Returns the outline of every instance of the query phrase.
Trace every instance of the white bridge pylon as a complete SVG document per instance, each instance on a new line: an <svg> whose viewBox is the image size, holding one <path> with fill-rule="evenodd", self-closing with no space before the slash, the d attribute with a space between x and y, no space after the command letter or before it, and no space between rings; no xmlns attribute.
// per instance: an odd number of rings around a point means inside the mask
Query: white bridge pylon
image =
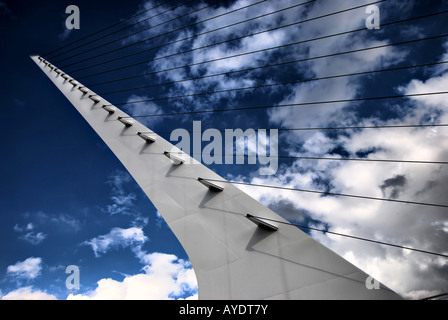
<svg viewBox="0 0 448 320"><path fill-rule="evenodd" d="M32 59L42 70L79 112L126 168L160 213L184 248L193 266L198 283L199 299L400 299L400 296L382 284L373 288L366 284L371 277L294 226L288 225L287 221L230 183L215 182L224 179L185 153L172 152L177 149L168 141L164 139L38 55L32 55Z"/></svg>

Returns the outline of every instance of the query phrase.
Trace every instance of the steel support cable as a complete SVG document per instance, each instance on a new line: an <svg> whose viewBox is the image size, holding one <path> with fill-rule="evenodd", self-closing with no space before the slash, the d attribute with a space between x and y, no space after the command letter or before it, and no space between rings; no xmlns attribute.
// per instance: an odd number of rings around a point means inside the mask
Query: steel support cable
<svg viewBox="0 0 448 320"><path fill-rule="evenodd" d="M60 60L55 62L56 63L61 62L66 60L89 52L121 40L128 38L144 31L147 31L165 24L182 18L187 16L198 12L204 10L227 0L221 0L211 4L207 5L198 9L193 10L187 13L165 21L159 23L138 31L132 33L99 45L88 49L79 53L64 58ZM107 54L141 43L143 41L139 41L131 44L122 46L116 49L111 50L101 54L83 59L79 61L63 66L65 67L92 59ZM176 9L179 7L183 6L195 1L196 0L191 0L182 4L164 11L164 12L158 14L135 23L128 26L119 30L120 31L131 27L137 24L145 21L162 14ZM99 40L105 37L91 41L92 42ZM79 47L83 46L89 43L87 43ZM110 35L114 33L108 34ZM162 35L156 36L158 37ZM262 1L268 1L264 0Z"/></svg>
<svg viewBox="0 0 448 320"><path fill-rule="evenodd" d="M367 5L363 5L339 11L317 17L312 18L273 28L253 33L235 38L195 48L187 50L164 56L128 65L89 75L82 77L83 78L89 77L101 74L123 69L146 63L155 61L186 53L192 52L198 50L238 40L276 30L311 21L342 13L361 8L366 6L370 4L365 4ZM389 0L382 0L371 3L372 4L387 1ZM84 68L82 69L74 70L70 72L76 72L86 69Z"/></svg>
<svg viewBox="0 0 448 320"><path fill-rule="evenodd" d="M429 203L425 202L420 202L404 200L397 199L383 198L374 197L358 195L330 192L323 191L294 188L279 186L259 184L249 183L238 181L232 181L213 179L204 179L213 182L228 183L242 185L250 186L267 188L283 190L289 191L293 191L318 194L330 196L334 196L355 198L367 200L383 201L414 205L429 206L437 207L448 208L448 205L444 204Z"/></svg>
<svg viewBox="0 0 448 320"><path fill-rule="evenodd" d="M388 242L380 241L352 235L336 232L331 231L303 225L294 223L287 221L282 221L259 216L250 214L253 217L259 219L283 224L297 227L303 229L321 232L324 233L343 237L369 242L382 245L395 247L398 248L428 254L446 258L448 258L448 255L431 251L416 248L395 244ZM234 213L242 216L246 216L245 214L239 213ZM209 178L204 180L210 180Z"/></svg>
<svg viewBox="0 0 448 320"><path fill-rule="evenodd" d="M396 95L391 96L371 97L349 99L318 101L298 103L277 105L258 106L246 107L241 107L221 109L216 109L202 110L179 112L156 114L139 115L124 117L122 118L136 118L151 117L172 116L207 113L222 112L238 111L247 110L255 110L273 108L296 107L302 106L317 105L321 104L325 105L339 103L355 102L364 101L372 101L386 99L393 99L413 97L420 97L434 95L439 95L448 94L448 91L444 91L442 92L431 92L414 94Z"/></svg>
<svg viewBox="0 0 448 320"><path fill-rule="evenodd" d="M278 46L248 52L215 59L185 65L176 67L149 72L143 74L126 77L94 84L92 86L105 84L125 80L131 79L158 73L176 70L199 65L247 55L285 47L323 39L362 30L364 29L355 30L312 39L304 40L296 42ZM416 42L441 38L448 36L447 34L412 40L382 45L336 53L290 61L287 63L295 63L330 57L344 54L360 52L375 49L398 45L408 44ZM115 71L132 66L138 65L142 63L137 63L137 64L121 67L99 72L92 74L79 77L77 79L83 79L107 73ZM177 53L157 58L150 60L154 61L177 55L178 53ZM394 22L395 23L402 22L405 20ZM445 14L448 10L444 12Z"/></svg>
<svg viewBox="0 0 448 320"><path fill-rule="evenodd" d="M328 157L306 156L298 156L276 155L260 155L255 152L252 154L232 154L218 153L214 152L212 156L221 156L244 157L254 157L286 159L301 160L315 160L338 161L344 161L351 162L349 161L362 162L369 162L392 163L417 164L422 164L447 165L448 161L437 161L415 160L401 160L381 159L359 158L348 158ZM203 153L189 153L189 155L193 156L197 155L201 155Z"/></svg>
<svg viewBox="0 0 448 320"><path fill-rule="evenodd" d="M341 35L366 30L363 28L361 29L357 29L325 36L282 45L258 50L243 53L215 59L199 62L171 68L153 71L131 76L106 81L87 85L90 87L102 85L120 81L128 80L164 72L172 71L191 67L199 65L242 56L261 52L271 50L278 49L289 46L300 44L311 41L319 40L332 37L339 36ZM240 72L246 71L250 71L263 68L272 67L293 63L299 63L297 62L308 61L306 60L300 59L298 60L288 61L270 65L230 71L208 76L204 76L203 78ZM407 21L424 18L448 12L448 10L441 12L433 13L429 15L422 16L391 22L385 25L388 25ZM200 79L200 77L196 78L192 78L191 80ZM338 53L335 55L343 54L345 53ZM346 53L352 53L351 51ZM179 80L178 82L183 81ZM320 57L316 57L315 59Z"/></svg>
<svg viewBox="0 0 448 320"><path fill-rule="evenodd" d="M74 44L86 39L92 36L107 30L113 27L123 23L143 14L172 1L174 0L167 0L167 1L160 3L160 4L128 17L120 21L96 31L90 34L80 38L70 43L64 45L60 47L45 53L45 54L42 55L47 55Z"/></svg>
<svg viewBox="0 0 448 320"><path fill-rule="evenodd" d="M263 0L256 2L219 15L205 19L183 27L160 34L156 36L139 41L111 50L102 53L91 57L86 58L76 62L63 66L63 68L92 59L103 56L110 53L114 52L151 40L185 29L204 22L224 16L247 8L264 2L268 0ZM212 6L217 3L207 6L178 17L158 24L141 31L146 31L153 28L169 22L171 22L180 18L188 15L202 10ZM116 42L114 41L109 42L80 53L81 54L91 51L94 49L100 48L111 43ZM106 63L141 53L141 52L140 52L122 57L104 62ZM143 52L151 50L157 48L165 46L165 45L156 47L142 51ZM122 40L128 36L118 39L118 40ZM227 0L223 0L216 3L222 2ZM71 56L74 57L79 55L79 54ZM104 63L93 65L94 66L99 65ZM317 0L312 0L309 2L316 1ZM88 68L93 67L89 66ZM135 35L133 34L129 36Z"/></svg>
<svg viewBox="0 0 448 320"><path fill-rule="evenodd" d="M261 85L228 89L197 93L188 94L176 96L171 96L149 99L140 100L124 102L120 103L115 103L115 105L124 105L145 102L149 102L185 98L206 95L238 91L247 90L286 85L295 84L307 81L314 81L312 80L295 80L291 81L276 83L272 83ZM446 37L448 36L448 34L444 34L446 35L441 35L418 39L411 40L403 42L396 43L364 48L338 53L309 58L305 58L300 60L300 62L313 60L322 58L326 58L344 54L348 54L356 52L360 52L370 50L387 47L390 46L407 44L421 41L430 40ZM349 75L341 75L337 76L325 77L328 78L334 77L348 76Z"/></svg>
<svg viewBox="0 0 448 320"><path fill-rule="evenodd" d="M313 127L305 128L307 127L299 128L261 128L264 130L293 131L307 131L330 130L346 130L369 129L391 129L414 128L419 128L442 127L448 127L448 124L411 124L407 125L389 125L367 126L357 126L335 127ZM152 131L148 133L165 134L169 134L173 131ZM186 132L191 133L203 133L208 129L204 130L190 131L186 130ZM225 129L217 129L213 128L221 133L225 133ZM241 129L244 131L247 129ZM256 130L261 130L259 129L253 129Z"/></svg>
<svg viewBox="0 0 448 320"><path fill-rule="evenodd" d="M94 64L77 70L75 71L80 71L101 65L133 56L146 52L168 46L180 42L188 40L207 34L221 30L271 15L310 3L317 0L311 0L306 2L298 4L254 17L217 28L192 35L187 37L169 42L126 55L111 59ZM62 66L64 68L80 63L99 57L102 57L106 54L112 53L138 44L164 36L193 26L234 12L238 10L244 9L248 6L239 9L227 12L214 17L199 21L195 23L173 30L127 45L99 54ZM251 5L259 4L261 2L258 2ZM95 47L97 48L103 47L101 46ZM106 43L108 44L113 43L112 42ZM59 61L54 62L58 63Z"/></svg>
<svg viewBox="0 0 448 320"><path fill-rule="evenodd" d="M448 298L448 293L441 293L443 294L439 294L427 297L420 299L418 300L448 300L446 299L442 299L443 297Z"/></svg>
<svg viewBox="0 0 448 320"><path fill-rule="evenodd" d="M390 129L413 128L418 128L441 127L448 127L448 124L411 124L407 125L388 125L366 126L357 126L335 127L325 127L303 128L279 128L276 130L283 131L298 131L321 130L345 130L368 129Z"/></svg>
<svg viewBox="0 0 448 320"><path fill-rule="evenodd" d="M167 12L175 10L180 7L184 6L196 0L190 0L170 8L151 16L128 25L120 29L111 32L98 38L94 39L82 44L60 53L50 58L54 58L64 54L80 48L103 39L112 35L120 32L130 28L136 25L144 22L161 15ZM90 51L94 50L110 43L124 39L133 36L139 32L135 32L135 33L122 37L116 40L111 41L89 49L85 51L63 58L59 60L55 61L55 63L58 63L74 57L76 57ZM173 21L182 17L183 16L172 19ZM148 30L156 26L154 26L147 28ZM209 7L213 5L209 5L203 8Z"/></svg>
<svg viewBox="0 0 448 320"><path fill-rule="evenodd" d="M266 86L273 86L278 85L299 83L332 79L370 74L393 71L405 70L409 69L425 67L437 65L444 64L448 63L448 61L440 61L437 62L415 65L406 66L390 68L379 69L375 70L352 73L329 76L305 79L297 80L284 83L272 84ZM184 79L162 83L148 85L131 88L124 89L98 93L98 95L105 95L138 90L154 87L174 84L177 83L189 81L193 81L207 78L226 75L239 72L244 72L273 67L280 66L287 64L294 63L289 61L288 62L278 63L277 64L238 70L216 74L208 75L194 78ZM244 88L240 88L241 90L245 90ZM235 90L233 89L227 89L230 90Z"/></svg>
<svg viewBox="0 0 448 320"><path fill-rule="evenodd" d="M308 160L319 160L342 161L353 161L376 162L404 163L417 164L431 164L446 165L448 162L444 161L431 161L409 160L372 159L366 158L346 158L299 156L275 156L267 155L262 157L267 157ZM391 128L395 129L398 128L417 128L440 127L448 127L448 124L420 124L418 125L395 125L373 126L362 126L340 127L310 128L277 128L263 129L266 130L290 131L315 130L341 130L364 129L386 129ZM220 154L214 153L213 155L225 156L229 155L237 157L256 157L261 155L242 154ZM150 134L152 133L161 134L171 134L173 131L152 131L146 133ZM207 130L189 131L187 130L188 133L203 133ZM225 133L227 130L221 130L213 129L221 133ZM190 155L194 155L196 153L190 153Z"/></svg>
<svg viewBox="0 0 448 320"><path fill-rule="evenodd" d="M204 64L237 57L251 54L258 53L270 50L278 49L289 46L300 44L307 42L319 40L336 36L357 32L366 30L363 28L344 32L301 41L278 46L267 48L249 52L214 59L191 64L159 70L131 76L106 81L98 83L90 84L88 85L89 87L107 84L115 82L120 81L128 80L164 72L172 71ZM243 69L222 73L216 75L223 75L238 72L255 70L261 68L299 62L304 61L300 59L266 66ZM448 10L443 11L427 15L410 18L387 23L383 24L383 27L389 25L418 19L425 18L436 15L443 14L448 12Z"/></svg>

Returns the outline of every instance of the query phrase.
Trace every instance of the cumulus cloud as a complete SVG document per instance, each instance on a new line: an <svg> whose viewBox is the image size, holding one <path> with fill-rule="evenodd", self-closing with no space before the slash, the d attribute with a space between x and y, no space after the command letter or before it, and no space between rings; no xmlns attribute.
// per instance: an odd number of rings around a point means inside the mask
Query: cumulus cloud
<svg viewBox="0 0 448 320"><path fill-rule="evenodd" d="M308 61L305 69L309 77L316 78L337 75L344 73L354 73L372 70L400 62L407 54L406 50L401 51L392 47L386 47L355 54L334 56L329 59L318 59ZM285 108L275 109L269 111L270 118L273 123L286 127L318 127L336 123L340 126L349 125L358 120L356 112L346 108L350 105L349 101L333 104L316 104L311 107ZM297 104L318 101L349 100L359 96L363 89L357 77L345 77L316 82L307 82L296 85L290 94L283 99L279 104ZM387 44L386 40L379 41L365 36L366 34L352 33L344 35L306 43L301 46L304 58L311 58L325 55ZM327 35L358 29L365 25L365 16L363 8L354 11L298 26L296 31L311 37ZM359 5L359 1L348 0L343 2L325 1L317 3L306 13L306 18L311 18L340 10L344 8L350 8ZM303 142L309 135L298 133L288 139Z"/></svg>
<svg viewBox="0 0 448 320"><path fill-rule="evenodd" d="M173 21L167 31L174 30L192 23L196 23L194 28L181 29L153 42L148 42L148 47L152 47L160 42L161 44L172 43L168 46L162 46L154 54L154 60L146 66L149 71L154 71L174 69L168 72L162 72L155 75L155 81L175 81L226 72L242 68L255 67L277 59L275 54L270 51L264 51L252 56L240 55L246 52L269 48L286 43L291 39L289 31L285 29L249 36L255 32L262 31L291 22L292 17L302 16L303 7L292 8L289 12L283 11L263 18L252 19L292 5L289 1L264 2L242 10L237 10L258 2L256 1L234 1L236 2L215 5L204 10L196 10L207 6L202 3L176 9L176 14L167 13L151 20L150 25L154 26L173 17L192 12L187 18ZM257 72L242 77L238 75L234 76L209 77L204 79L178 82L170 86L168 90L158 90L159 95L171 96L186 95L196 92L204 92L215 91L252 86L261 82L270 83L270 74L265 72L261 78ZM200 109L220 102L224 98L221 94L188 97L183 100L170 100L170 107L180 111L189 108ZM153 37L160 29L156 27L141 33L125 42L139 41ZM234 91L226 93L226 99L248 96L248 91ZM153 1L146 1L144 6L149 7L153 6ZM160 12L167 9L170 5L159 7ZM231 39L236 40L221 44L217 43ZM179 68L186 65L193 65L187 68ZM225 27L235 23L239 23L231 27ZM136 30L142 30L139 25ZM201 62L215 60L209 63ZM243 23L238 22L249 20ZM230 56L234 58L226 59Z"/></svg>
<svg viewBox="0 0 448 320"><path fill-rule="evenodd" d="M132 275L125 275L124 279L120 281L109 278L100 279L97 283L97 287L91 291L79 294L70 294L66 299L73 300L103 300L107 299L116 300L139 299L145 300L152 299L173 299L184 298L193 299L197 298L197 281L192 267L190 262L178 258L176 255L156 252L149 253L143 250L143 245L148 239L144 234L143 229L132 227L127 229L118 228L114 228L107 234L99 236L85 242L85 244L91 246L96 257L106 253L112 249L123 248L129 248L134 254L136 258L143 266L140 273Z"/></svg>
<svg viewBox="0 0 448 320"><path fill-rule="evenodd" d="M142 229L137 227L126 228L128 229L118 228L114 228L107 234L95 237L83 243L91 247L96 257L98 257L112 249L131 247L135 246L140 245L147 241L147 238L144 234Z"/></svg>
<svg viewBox="0 0 448 320"><path fill-rule="evenodd" d="M193 270L188 262L178 259L175 255L155 252L150 254L142 253L140 257L142 262L147 264L142 268L143 273L127 276L121 281L114 280L109 278L102 279L98 281L97 286L93 291L83 294L74 295L70 294L67 299L72 300L148 300L175 299L187 295L187 298L196 298L197 286L196 279Z"/></svg>
<svg viewBox="0 0 448 320"><path fill-rule="evenodd" d="M47 236L46 233L33 231L35 227L32 223L28 223L25 227L20 227L17 223L14 227L14 231L18 232L22 234L19 238L20 239L28 242L33 245L37 245L43 241Z"/></svg>
<svg viewBox="0 0 448 320"><path fill-rule="evenodd" d="M42 259L38 257L30 257L23 261L19 261L13 265L7 266L7 274L12 277L18 280L29 280L34 279L40 275L42 268Z"/></svg>
<svg viewBox="0 0 448 320"><path fill-rule="evenodd" d="M0 294L0 300L57 300L56 296L55 296L44 291L36 290L31 287L27 286L29 287L25 287L19 288L6 294L2 296Z"/></svg>

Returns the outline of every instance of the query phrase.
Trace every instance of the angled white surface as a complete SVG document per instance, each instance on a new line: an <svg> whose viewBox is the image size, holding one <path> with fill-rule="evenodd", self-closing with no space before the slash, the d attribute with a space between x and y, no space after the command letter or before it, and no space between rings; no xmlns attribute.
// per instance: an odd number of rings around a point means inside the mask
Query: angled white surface
<svg viewBox="0 0 448 320"><path fill-rule="evenodd" d="M155 206L179 240L189 257L197 277L200 299L401 299L398 295L383 285L378 289L367 289L365 283L368 275L310 237L305 233L293 226L269 221L270 225L277 227L276 231L264 229L248 219L246 214L287 222L278 215L231 184L222 185L223 191L212 191L197 178L225 180L186 154L181 154L186 163L176 165L163 152L179 151L170 143L133 119L129 127L117 119L129 116L117 108L111 113L101 106L111 104L78 82L69 82L72 78L64 79L36 56L30 56L86 120L123 164ZM148 142L138 136L139 131L156 138L154 142ZM100 102L92 101L91 94Z"/></svg>

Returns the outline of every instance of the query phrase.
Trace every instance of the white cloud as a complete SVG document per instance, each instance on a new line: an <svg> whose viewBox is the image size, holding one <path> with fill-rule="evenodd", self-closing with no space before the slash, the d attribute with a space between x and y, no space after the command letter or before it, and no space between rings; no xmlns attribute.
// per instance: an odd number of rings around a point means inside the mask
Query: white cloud
<svg viewBox="0 0 448 320"><path fill-rule="evenodd" d="M111 199L113 203L111 205L107 205L105 211L110 214L112 215L117 214L130 214L133 212L132 208L136 199L136 195L132 193L124 195L115 195L111 196Z"/></svg>
<svg viewBox="0 0 448 320"><path fill-rule="evenodd" d="M46 293L45 291L35 290L31 287L22 287L8 293L3 296L2 297L0 293L0 300L57 300L56 296Z"/></svg>
<svg viewBox="0 0 448 320"><path fill-rule="evenodd" d="M59 214L49 214L42 211L35 212L28 212L23 214L24 218L34 221L29 223L24 227L15 224L14 230L17 232L34 231L35 233L37 228L41 228L43 226L49 226L50 224L54 227L61 229L65 231L76 232L80 230L82 225L81 221L68 214L61 213Z"/></svg>
<svg viewBox="0 0 448 320"><path fill-rule="evenodd" d="M17 224L13 227L14 231L19 232L30 231L34 229L36 227L32 224L34 223L29 222L26 226L22 227Z"/></svg>
<svg viewBox="0 0 448 320"><path fill-rule="evenodd" d="M132 227L127 229L119 228L114 228L107 234L96 237L88 241L84 242L85 245L89 245L92 249L96 257L98 257L103 254L112 249L130 247L142 244L147 241L147 237L144 234L142 229L137 227Z"/></svg>
<svg viewBox="0 0 448 320"><path fill-rule="evenodd" d="M148 224L149 218L144 216L137 208L135 204L137 200L137 195L133 192L128 191L132 185L133 178L125 171L121 171L117 170L110 175L107 184L111 187L112 193L110 197L112 203L103 208L102 211L112 215L119 214L124 215L128 215L132 217L131 225L140 228Z"/></svg>
<svg viewBox="0 0 448 320"><path fill-rule="evenodd" d="M380 48L347 55L337 55L330 58L310 60L305 64L297 64L298 72L306 72L307 78L316 78L344 74L362 72L383 68L401 61L408 53L404 50L400 51L391 47ZM269 111L270 118L273 123L286 127L324 127L329 124L336 123L340 126L349 125L358 120L355 112L345 109L351 104L348 102L286 108L277 108ZM279 104L296 104L319 101L348 100L356 98L363 90L358 77L345 77L334 79L301 83L296 85L289 96L285 97ZM389 41L379 41L354 32L344 35L305 43L300 46L300 52L303 58L310 58L369 47L384 45ZM362 9L346 13L297 26L297 32L310 38L358 29L365 24L365 15ZM337 11L343 8L348 8L360 5L359 1L348 0L343 2L327 1L318 2L306 13L306 17L310 18ZM310 136L301 132L290 136L291 141L302 142Z"/></svg>
<svg viewBox="0 0 448 320"><path fill-rule="evenodd" d="M444 74L431 78L425 81L414 79L405 87L400 88L403 93L407 94L418 94L430 92L443 92L447 91L448 74L444 72ZM429 95L431 96L416 97L412 97L415 101L423 103L428 107L435 107L439 108L448 105L446 95Z"/></svg>
<svg viewBox="0 0 448 320"><path fill-rule="evenodd" d="M117 194L124 194L125 192L125 185L130 182L132 178L131 177L127 172L123 171L118 171L118 170L109 175L107 183L109 185L112 187L112 191Z"/></svg>
<svg viewBox="0 0 448 320"><path fill-rule="evenodd" d="M149 101L147 102L142 102L125 105L123 109L128 112L134 116L161 114L162 110L156 103ZM153 126L160 121L161 121L162 117L149 117L147 118L143 118L139 119L142 123L148 126ZM127 102L150 100L153 98L145 95L140 95L132 94L127 100Z"/></svg>
<svg viewBox="0 0 448 320"><path fill-rule="evenodd" d="M14 224L13 230L20 234L17 239L23 240L33 245L38 245L44 241L48 237L47 233L37 230L43 227L48 229L50 225L60 230L64 230L64 232L75 232L80 231L82 222L68 214L48 214L41 211L31 213L29 212L23 214L24 218L34 221L24 225Z"/></svg>
<svg viewBox="0 0 448 320"><path fill-rule="evenodd" d="M150 71L167 69L229 56L260 49L281 45L289 41L293 32L283 29L243 38L243 39L181 54L177 53L205 46L225 40L231 39L268 29L291 22L294 17L302 16L303 6L269 16L240 24L233 27L225 28L183 41L179 41L159 49L155 55L156 60L147 65ZM185 19L174 20L174 25L170 25L167 31L172 30L192 22L205 21L195 25L196 31L182 30L175 32L164 38L162 43L180 40L196 34L203 33L231 24L249 19L290 6L291 1L284 1L266 2L213 19L211 18L254 3L253 1L240 0L229 4L218 5L197 12L189 16L192 21L186 23ZM266 51L255 55L241 56L196 66L159 73L156 77L161 81L172 81L262 65L271 60L276 52ZM212 77L195 81L179 82L171 86L165 96L186 95L196 92L206 92L254 85L259 78L254 71L254 75L217 77ZM217 103L222 97L221 93L189 98L187 104L177 99L170 101L170 107L179 110L184 110L186 105L190 108L199 109L209 107L211 103ZM130 41L136 41L152 37L160 28L155 28L139 34ZM246 95L249 91L234 91L226 93L227 99ZM195 7L187 6L178 9L176 15L192 11ZM170 13L163 16L162 21L177 16ZM158 17L147 24L154 25L160 21ZM145 7L151 6L153 1L146 1ZM159 11L167 9L170 5L160 7ZM147 47L153 47L155 43L150 41ZM157 59L168 55L169 58ZM270 78L266 78L265 82L270 82ZM277 90L274 86L268 90ZM202 3L197 7L203 7Z"/></svg>
<svg viewBox="0 0 448 320"><path fill-rule="evenodd" d="M37 232L39 233L33 232L29 232L19 237L19 239L22 239L28 242L33 245L37 245L43 241L47 236L47 235L42 232Z"/></svg>
<svg viewBox="0 0 448 320"><path fill-rule="evenodd" d="M444 62L448 61L448 42L447 40L444 44L444 46L445 52L439 60L440 62ZM442 64L441 64L436 67L435 74L439 74L444 72L444 71L448 70L448 64L446 63Z"/></svg>
<svg viewBox="0 0 448 320"><path fill-rule="evenodd" d="M65 226L65 230L69 230L75 232L79 231L81 229L82 223L81 221L67 214L60 214L58 215L53 215L50 219L50 221L56 224L66 225Z"/></svg>
<svg viewBox="0 0 448 320"><path fill-rule="evenodd" d="M15 264L7 267L7 274L19 280L22 279L33 279L39 276L41 272L42 268L42 259L38 257L30 257L23 261L19 261Z"/></svg>
<svg viewBox="0 0 448 320"><path fill-rule="evenodd" d="M159 211L156 210L156 218L155 216L156 225L159 229L164 225L166 225L166 223L162 216L159 212Z"/></svg>
<svg viewBox="0 0 448 320"><path fill-rule="evenodd" d="M185 294L191 293L191 299L198 296L194 294L197 289L196 279L193 270L188 263L171 254L157 253L145 254L140 258L148 264L143 268L144 273L127 276L121 281L119 281L108 278L100 280L96 289L88 293L75 295L70 294L67 299L72 300L82 299L103 300L150 300L175 299Z"/></svg>
<svg viewBox="0 0 448 320"><path fill-rule="evenodd" d="M25 227L21 227L17 224L15 225L13 229L17 232L22 233L27 232L18 237L20 238L19 239L26 241L33 245L37 245L43 241L47 236L47 235L42 232L36 232L32 230L36 227L30 221Z"/></svg>
<svg viewBox="0 0 448 320"><path fill-rule="evenodd" d="M148 220L145 216L144 218L134 204L137 199L137 194L128 191L132 178L127 172L123 171L114 171L109 177L107 184L111 187L112 191L110 199L113 203L106 206L103 211L111 215L118 214L125 215L129 215L133 217L133 224L137 226L137 225L142 226L146 225Z"/></svg>
<svg viewBox="0 0 448 320"><path fill-rule="evenodd" d="M135 275L126 275L122 281L106 278L102 279L97 282L97 288L89 292L74 295L70 294L67 299L121 300L132 299L167 299L188 298L193 299L197 298L197 283L195 275L190 263L179 258L175 255L155 252L153 253L148 253L142 250L143 245L147 239L142 229L136 227L132 227L127 229L114 228L107 234L92 239L84 244L90 245L97 257L101 254L118 247L124 248L129 247L143 266L142 269L143 272Z"/></svg>

